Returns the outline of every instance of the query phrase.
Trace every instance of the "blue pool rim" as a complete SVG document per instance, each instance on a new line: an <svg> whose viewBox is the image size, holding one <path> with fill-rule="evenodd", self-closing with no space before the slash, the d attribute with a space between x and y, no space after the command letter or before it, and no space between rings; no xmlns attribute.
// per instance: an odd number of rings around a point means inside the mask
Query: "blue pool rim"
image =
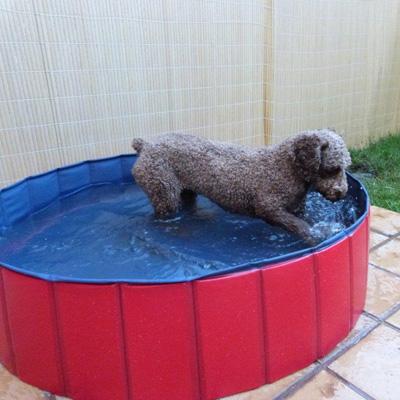
<svg viewBox="0 0 400 400"><path fill-rule="evenodd" d="M92 186L116 183L133 183L131 170L137 158L136 154L124 154L118 156L86 161L58 168L41 174L30 176L12 185L0 190L0 230L10 226L17 222L46 208L56 200L67 197ZM253 263L248 263L234 266L221 272L211 272L198 279L202 279L213 276L221 276L235 272L268 266L295 259L320 251L337 243L351 235L368 216L370 204L369 196L363 184L351 174L347 173L350 188L357 189L359 196L358 200L363 212L356 222L344 230L315 246ZM102 284L111 283L119 283L154 284L154 282L129 279L105 279L100 276L95 278L79 278L60 276L56 273L52 274L38 273L27 271L21 266L11 265L1 260L2 257L0 253L0 265L16 272L53 282L65 282L98 283ZM184 282L182 280L170 280L166 283Z"/></svg>

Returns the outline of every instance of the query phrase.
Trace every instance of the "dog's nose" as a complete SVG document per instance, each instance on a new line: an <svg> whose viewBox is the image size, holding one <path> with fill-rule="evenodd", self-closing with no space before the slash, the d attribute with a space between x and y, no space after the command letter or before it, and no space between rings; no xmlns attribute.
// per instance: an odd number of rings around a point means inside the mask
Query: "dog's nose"
<svg viewBox="0 0 400 400"><path fill-rule="evenodd" d="M340 189L335 189L334 192L335 197L338 199L342 198L344 196L344 192Z"/></svg>

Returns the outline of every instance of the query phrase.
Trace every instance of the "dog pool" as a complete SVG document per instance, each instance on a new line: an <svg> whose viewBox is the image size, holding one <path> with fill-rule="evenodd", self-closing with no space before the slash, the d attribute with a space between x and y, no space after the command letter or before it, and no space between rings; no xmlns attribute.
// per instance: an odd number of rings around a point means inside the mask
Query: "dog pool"
<svg viewBox="0 0 400 400"><path fill-rule="evenodd" d="M1 191L0 226L1 303L0 322L0 361L22 379L41 388L77 399L119 399L136 398L212 399L247 390L275 380L309 364L328 352L347 334L358 318L364 305L368 258L368 196L361 184L349 175L349 192L346 199L332 204L313 191L308 194L304 216L321 236L321 242L313 248L283 229L271 226L260 220L228 213L200 195L197 204L166 220L154 219L149 201L132 179L131 169L137 157L130 155L81 163L27 179Z"/></svg>

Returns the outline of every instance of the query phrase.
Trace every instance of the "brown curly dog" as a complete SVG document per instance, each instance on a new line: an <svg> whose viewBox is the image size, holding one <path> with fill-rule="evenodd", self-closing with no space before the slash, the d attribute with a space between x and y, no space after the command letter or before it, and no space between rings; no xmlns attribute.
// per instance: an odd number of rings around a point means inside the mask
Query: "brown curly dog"
<svg viewBox="0 0 400 400"><path fill-rule="evenodd" d="M342 138L331 129L318 130L303 132L276 145L255 149L215 142L191 135L178 133L170 133L159 136L155 142L149 143L139 139L133 139L132 147L141 154L133 169L134 178L148 196L155 210L157 217L166 217L177 212L184 202L194 202L196 194L204 195L228 211L260 218L271 224L280 226L300 236L310 243L314 243L309 224L294 215L294 211L303 201L310 185L328 199L334 201L345 196L348 188L345 170L351 163L350 155Z"/></svg>

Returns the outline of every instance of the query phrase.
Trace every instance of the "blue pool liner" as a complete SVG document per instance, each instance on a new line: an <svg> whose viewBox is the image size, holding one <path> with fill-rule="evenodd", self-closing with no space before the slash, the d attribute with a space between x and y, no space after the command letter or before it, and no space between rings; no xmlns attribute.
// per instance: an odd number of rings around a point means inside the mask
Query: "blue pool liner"
<svg viewBox="0 0 400 400"><path fill-rule="evenodd" d="M114 157L87 161L53 170L42 174L29 177L11 186L0 190L0 233L22 220L43 210L52 204L58 199L62 199L73 195L92 186L120 183L133 184L131 170L136 160L137 155L121 155ZM0 253L0 265L15 271L50 281L62 281L92 283L128 282L133 283L163 283L189 281L210 276L224 274L273 264L301 257L326 248L352 234L368 215L369 205L369 197L363 184L350 174L347 174L349 185L349 193L356 202L360 213L355 223L316 246L294 251L284 255L265 259L256 263L245 263L233 266L228 266L222 270L217 271L204 270L204 273L193 276L179 276L163 279L158 276L153 280L147 278L143 279L133 276L102 277L102 275L86 277L81 275L77 277L58 274L56 270L51 273L36 272L31 270L27 271L23 265L9 264Z"/></svg>

